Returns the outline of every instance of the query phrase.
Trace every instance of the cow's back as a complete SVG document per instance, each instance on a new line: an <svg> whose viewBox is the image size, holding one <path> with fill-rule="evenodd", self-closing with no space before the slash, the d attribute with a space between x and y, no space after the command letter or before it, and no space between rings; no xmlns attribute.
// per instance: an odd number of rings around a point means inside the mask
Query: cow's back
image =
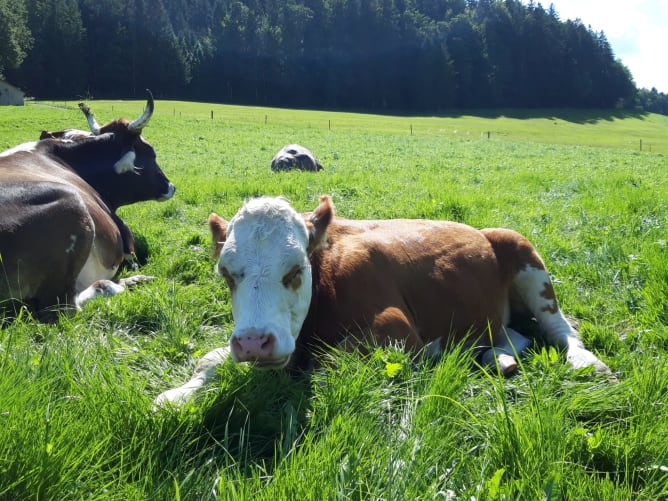
<svg viewBox="0 0 668 501"><path fill-rule="evenodd" d="M0 219L0 298L29 299L35 309L71 301L75 294L74 285L76 277L88 257L95 233L91 217L77 190L66 184L41 181L3 181L0 193L0 205L2 212Z"/></svg>
<svg viewBox="0 0 668 501"><path fill-rule="evenodd" d="M503 322L508 286L507 280L500 273L495 253L490 243L481 232L469 226L453 222L412 220L354 221L336 218L328 228L328 246L312 256L315 282L313 308L305 324L305 331L316 332L325 343L336 344L341 337L341 330L374 332L379 341L385 341L387 337L405 339L409 347L419 349L425 344L440 338L444 341L459 341L470 332L477 335L487 335L489 324L495 329ZM403 331L406 320L414 331L407 336Z"/></svg>
<svg viewBox="0 0 668 501"><path fill-rule="evenodd" d="M39 153L19 151L10 156L0 156L0 183L19 182L25 182L29 183L44 182L69 185L81 192L89 192L91 188L81 177L56 158Z"/></svg>

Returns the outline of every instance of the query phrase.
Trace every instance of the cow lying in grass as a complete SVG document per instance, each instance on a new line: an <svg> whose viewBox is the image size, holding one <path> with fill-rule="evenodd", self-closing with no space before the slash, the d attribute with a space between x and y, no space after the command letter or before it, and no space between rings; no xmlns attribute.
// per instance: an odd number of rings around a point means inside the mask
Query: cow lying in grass
<svg viewBox="0 0 668 501"><path fill-rule="evenodd" d="M285 146L278 151L273 158L271 164L272 171L286 171L290 170L317 171L323 170L323 166L309 149L297 144L291 144Z"/></svg>
<svg viewBox="0 0 668 501"><path fill-rule="evenodd" d="M560 310L545 265L530 241L507 228L478 230L457 222L418 220L351 220L335 217L331 199L324 195L315 211L300 216L283 198L261 198L248 201L229 223L214 213L208 219L219 259L216 268L230 289L235 326L228 346L210 351L198 364L191 380L182 386L162 393L155 402L184 402L215 376L216 366L229 358L236 362L251 362L260 368L309 368L314 354L323 348L367 341L370 334L379 345L400 342L413 352L423 350L434 354L459 341L481 349L481 361L507 375L517 369L516 355L529 345L528 339L508 326L516 315L533 315L547 342L565 350L568 362L575 368L592 366L598 372L609 373L609 368L585 347Z"/></svg>
<svg viewBox="0 0 668 501"><path fill-rule="evenodd" d="M140 135L154 113L154 99L150 92L146 107L140 118L133 120L117 119L102 127L98 125L88 107L80 104L93 133L72 129L58 132L43 132L42 140L24 144L0 153L0 206L3 212L0 220L0 309L16 310L16 303L24 304L44 319L56 318L59 309L75 310L96 296L117 294L134 285L150 278L142 275L112 281L124 259L135 251L134 238L129 228L115 212L119 207L147 200L168 200L175 194L175 187L165 176L157 162L155 149Z"/></svg>

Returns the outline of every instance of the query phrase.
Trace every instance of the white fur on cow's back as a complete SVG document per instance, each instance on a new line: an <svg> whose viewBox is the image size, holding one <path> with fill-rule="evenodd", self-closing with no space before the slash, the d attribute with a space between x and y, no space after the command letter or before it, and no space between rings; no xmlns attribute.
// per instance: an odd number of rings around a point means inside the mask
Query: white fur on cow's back
<svg viewBox="0 0 668 501"><path fill-rule="evenodd" d="M36 146L39 141L33 141L29 142L23 143L2 152L0 152L0 157L7 157L19 152L27 152L29 153L35 151Z"/></svg>

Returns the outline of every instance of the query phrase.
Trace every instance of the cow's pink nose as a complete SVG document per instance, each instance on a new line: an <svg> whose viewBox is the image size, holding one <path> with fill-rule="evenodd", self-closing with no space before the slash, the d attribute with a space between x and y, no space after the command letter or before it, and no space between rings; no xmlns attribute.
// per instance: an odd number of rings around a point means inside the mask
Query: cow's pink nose
<svg viewBox="0 0 668 501"><path fill-rule="evenodd" d="M233 336L231 342L231 348L236 360L241 362L248 361L261 361L272 357L276 342L275 336L270 333L251 332L240 335Z"/></svg>

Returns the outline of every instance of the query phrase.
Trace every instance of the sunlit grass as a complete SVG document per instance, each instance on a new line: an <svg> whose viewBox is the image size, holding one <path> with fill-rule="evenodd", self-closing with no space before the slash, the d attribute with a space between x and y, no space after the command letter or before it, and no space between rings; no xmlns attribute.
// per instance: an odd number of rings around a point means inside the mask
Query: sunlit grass
<svg viewBox="0 0 668 501"><path fill-rule="evenodd" d="M495 113L488 116L396 117L156 101L156 115L143 135L156 147L160 164L178 189L174 200L123 207L120 213L139 241L143 272L158 278L123 296L96 300L75 316L50 325L37 323L27 315L0 327L0 499L525 499L665 499L668 495L668 278L666 140L666 117L595 112ZM199 356L225 343L233 327L228 292L213 270L206 218L213 210L229 219L248 196L286 195L300 212L313 209L323 193L332 195L338 214L349 217L415 217L453 219L480 227L503 226L521 231L535 243L547 263L564 311L578 322L584 339L615 371L620 382L613 385L590 374L570 371L557 351L539 347L524 360L520 373L506 381L476 368L467 352L450 354L437 364L414 363L398 349L372 350L372 356L334 352L310 379L298 379L229 364L220 369L220 381L182 410L152 412L152 400L160 392L185 380ZM85 121L72 101L66 110L35 105L0 110L0 149L37 138L41 129L85 128ZM326 167L321 173L272 173L268 166L275 151L293 141L311 148ZM133 117L142 112L143 101L89 102L101 123L121 115ZM653 149L639 151L639 138Z"/></svg>

